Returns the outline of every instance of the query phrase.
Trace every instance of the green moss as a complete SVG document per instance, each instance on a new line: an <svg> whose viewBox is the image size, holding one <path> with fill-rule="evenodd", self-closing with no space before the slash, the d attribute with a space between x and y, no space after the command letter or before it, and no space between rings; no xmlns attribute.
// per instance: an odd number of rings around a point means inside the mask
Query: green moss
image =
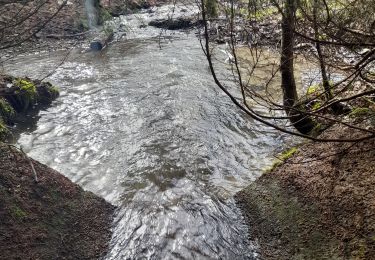
<svg viewBox="0 0 375 260"><path fill-rule="evenodd" d="M84 31L90 30L89 29L89 24L87 19L85 18L81 18L78 22L76 26L79 30Z"/></svg>
<svg viewBox="0 0 375 260"><path fill-rule="evenodd" d="M355 108L349 113L349 117L355 118L356 117L360 117L367 116L371 115L375 113L372 109L363 107L357 107L359 108Z"/></svg>
<svg viewBox="0 0 375 260"><path fill-rule="evenodd" d="M321 103L322 102L318 101L314 103L312 107L312 110L316 110L320 108L321 107Z"/></svg>
<svg viewBox="0 0 375 260"><path fill-rule="evenodd" d="M284 161L288 159L295 153L299 150L298 149L297 147L293 147L289 149L281 153L281 154L279 158L280 159Z"/></svg>
<svg viewBox="0 0 375 260"><path fill-rule="evenodd" d="M208 17L211 18L216 18L218 15L218 5L217 0L205 0L206 12Z"/></svg>
<svg viewBox="0 0 375 260"><path fill-rule="evenodd" d="M40 104L47 105L49 104L59 96L59 92L58 88L54 86L50 83L48 82L47 82L40 84L38 87L38 103Z"/></svg>
<svg viewBox="0 0 375 260"><path fill-rule="evenodd" d="M276 168L282 164L282 161L281 161L277 159L278 160L274 160L272 164L272 165L267 168L266 167L263 171L264 173L268 173L273 172Z"/></svg>
<svg viewBox="0 0 375 260"><path fill-rule="evenodd" d="M38 94L36 87L34 83L28 80L24 79L17 79L14 81L14 85L19 87L21 89L20 90L15 92L20 95L17 96L21 107L21 110L25 111L31 106L35 104L37 100Z"/></svg>
<svg viewBox="0 0 375 260"><path fill-rule="evenodd" d="M2 118L4 122L9 123L10 123L13 118L15 117L16 113L12 106L8 103L8 101L3 98L0 98L0 118Z"/></svg>
<svg viewBox="0 0 375 260"><path fill-rule="evenodd" d="M266 7L268 8L257 7L256 9L252 8L249 9L248 7L242 7L235 10L236 14L238 14L243 17L247 17L249 19L263 20L275 15L278 13L278 9L275 7ZM231 10L232 9L228 8L226 10L227 14L230 14Z"/></svg>
<svg viewBox="0 0 375 260"><path fill-rule="evenodd" d="M311 136L315 137L319 135L322 131L323 129L323 125L320 123L316 122L315 126L314 127L309 134Z"/></svg>
<svg viewBox="0 0 375 260"><path fill-rule="evenodd" d="M18 86L23 90L27 91L31 93L32 92L36 92L36 88L34 83L28 80L24 79L17 79L17 81L16 79L14 83L17 87Z"/></svg>
<svg viewBox="0 0 375 260"><path fill-rule="evenodd" d="M104 24L104 22L112 19L112 15L109 12L109 11L103 8L100 8L99 15L99 24Z"/></svg>
<svg viewBox="0 0 375 260"><path fill-rule="evenodd" d="M59 93L59 89L55 86L51 86L49 89L51 94L56 97L58 97L60 92Z"/></svg>
<svg viewBox="0 0 375 260"><path fill-rule="evenodd" d="M365 240L359 240L352 242L353 246L357 249L353 251L352 254L353 259L364 259L366 258L366 254L368 251L367 244Z"/></svg>
<svg viewBox="0 0 375 260"><path fill-rule="evenodd" d="M55 99L59 96L60 92L58 88L58 87L55 86L48 82L46 82L45 85L46 89L48 93L49 94L44 96L47 96L44 98L48 98L52 100L50 100L51 102L54 98Z"/></svg>
<svg viewBox="0 0 375 260"><path fill-rule="evenodd" d="M308 87L307 91L307 95L319 94L322 90L323 92L323 83L319 83L319 84L312 85ZM334 82L332 81L330 81L328 82L330 90L332 91L334 87Z"/></svg>
<svg viewBox="0 0 375 260"><path fill-rule="evenodd" d="M113 35L114 30L112 26L108 26L107 24L105 25L104 25L102 30L107 37L111 35L112 33Z"/></svg>
<svg viewBox="0 0 375 260"><path fill-rule="evenodd" d="M21 220L27 216L27 213L20 208L21 207L16 206L12 206L10 212L13 217L19 220Z"/></svg>
<svg viewBox="0 0 375 260"><path fill-rule="evenodd" d="M272 165L269 167L265 169L264 168L264 173L269 173L275 170L276 168L282 164L294 154L298 151L298 149L297 147L293 147L284 151L278 155L276 160L274 160Z"/></svg>
<svg viewBox="0 0 375 260"><path fill-rule="evenodd" d="M255 17L258 19L264 19L274 15L278 13L278 11L276 7L270 7L268 8L262 9L258 11L255 12Z"/></svg>
<svg viewBox="0 0 375 260"><path fill-rule="evenodd" d="M250 226L250 232L260 238L258 243L267 250L283 249L286 253L282 259L291 259L295 260L304 259L339 259L337 249L341 242L324 229L320 228L310 229L310 227L320 227L320 212L318 207L313 203L306 204L299 200L297 196L293 195L284 187L280 183L277 179L272 176L266 176L253 183L239 193L242 195L240 201L249 219L248 222L255 224ZM284 258L289 255L291 258ZM277 252L275 255L280 256ZM304 238L308 236L308 240ZM279 241L283 241L282 245Z"/></svg>
<svg viewBox="0 0 375 260"><path fill-rule="evenodd" d="M318 93L321 88L322 87L318 84L314 85L312 85L308 87L307 91L307 95L311 95L317 93Z"/></svg>
<svg viewBox="0 0 375 260"><path fill-rule="evenodd" d="M5 139L9 134L10 133L9 130L5 124L0 117L0 141L4 141Z"/></svg>

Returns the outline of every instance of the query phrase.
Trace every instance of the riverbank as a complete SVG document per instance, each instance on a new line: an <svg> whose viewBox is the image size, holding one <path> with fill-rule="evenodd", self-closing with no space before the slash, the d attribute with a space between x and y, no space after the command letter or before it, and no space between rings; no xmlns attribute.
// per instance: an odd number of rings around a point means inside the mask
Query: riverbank
<svg viewBox="0 0 375 260"><path fill-rule="evenodd" d="M375 206L374 202L375 194L375 139L352 144L348 143L343 144L331 143L307 143L300 146L297 151L280 166L265 174L248 187L236 195L236 199L243 212L249 227L249 236L259 244L260 252L264 259L371 259L375 254ZM353 132L335 126L323 133L326 138L346 138L356 136Z"/></svg>
<svg viewBox="0 0 375 260"><path fill-rule="evenodd" d="M40 109L52 104L50 103L60 95L58 89L50 83L26 78L18 78L10 76L0 76L0 220L0 259L90 259L102 257L107 251L111 233L111 226L114 207L102 199L84 190L59 173L44 165L30 158L20 150L1 142L14 138L13 128L32 114L36 114Z"/></svg>
<svg viewBox="0 0 375 260"><path fill-rule="evenodd" d="M41 109L51 104L59 95L59 89L48 82L43 82L39 80L33 80L29 78L19 78L11 76L0 75L0 142L8 140L12 137L13 133L12 132L14 126L21 122L20 118L28 117L29 112L36 113Z"/></svg>
<svg viewBox="0 0 375 260"><path fill-rule="evenodd" d="M5 144L0 144L0 259L94 259L104 255L108 249L108 245L111 234L111 226L114 207L104 200L89 192L85 191L65 177L48 167L28 157L20 151Z"/></svg>
<svg viewBox="0 0 375 260"><path fill-rule="evenodd" d="M105 34L112 28L103 28L103 25L114 17L132 13L136 13L143 9L147 9L155 6L159 6L169 2L162 0L148 0L144 1L134 0L125 2L118 0L109 1L105 0L92 1L97 8L96 13L97 25L91 25L85 7L85 1L68 1L65 3L62 1L47 1L42 3L32 0L22 4L18 1L6 1L0 8L0 22L5 25L1 30L3 36L0 42L0 63L4 63L18 55L45 51L50 52L58 50L68 50L77 47L88 47L91 40L99 35Z"/></svg>

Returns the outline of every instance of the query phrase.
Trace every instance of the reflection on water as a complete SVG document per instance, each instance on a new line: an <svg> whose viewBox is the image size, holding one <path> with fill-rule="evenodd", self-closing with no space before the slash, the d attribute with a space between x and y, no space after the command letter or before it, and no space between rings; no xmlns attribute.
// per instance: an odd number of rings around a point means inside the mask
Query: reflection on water
<svg viewBox="0 0 375 260"><path fill-rule="evenodd" d="M234 203L233 195L260 175L260 171L267 163L267 157L282 141L282 136L254 122L243 114L214 86L197 39L193 36L181 34L161 49L157 40L134 40L116 43L101 53L88 53L77 51L70 56L69 61L57 70L51 80L62 88L62 95L49 109L42 111L36 129L22 134L18 142L33 157L63 173L75 182L103 197L119 207L113 226L114 233L107 259L147 258L154 259L251 259L255 257L241 214ZM8 68L19 74L24 73L28 62L36 63L27 73L32 76L38 76L46 72L63 57L63 52L26 57ZM225 68L220 68L221 73L226 73Z"/></svg>

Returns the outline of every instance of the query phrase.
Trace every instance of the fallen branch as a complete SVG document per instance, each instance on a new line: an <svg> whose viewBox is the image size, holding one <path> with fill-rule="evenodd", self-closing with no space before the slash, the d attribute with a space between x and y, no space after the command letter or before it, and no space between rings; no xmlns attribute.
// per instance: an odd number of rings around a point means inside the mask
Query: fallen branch
<svg viewBox="0 0 375 260"><path fill-rule="evenodd" d="M39 37L41 38L50 38L54 39L71 38L81 36L83 36L91 32L92 31L87 31L83 32L74 34L53 34L43 35Z"/></svg>

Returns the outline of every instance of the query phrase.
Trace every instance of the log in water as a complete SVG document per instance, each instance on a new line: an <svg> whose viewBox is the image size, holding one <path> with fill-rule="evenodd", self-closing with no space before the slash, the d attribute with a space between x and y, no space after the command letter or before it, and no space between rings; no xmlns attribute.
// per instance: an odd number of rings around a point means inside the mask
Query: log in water
<svg viewBox="0 0 375 260"><path fill-rule="evenodd" d="M103 49L112 41L113 37L114 34L112 33L108 35L103 35L92 41L91 41L90 45L90 49L94 51L99 51Z"/></svg>

